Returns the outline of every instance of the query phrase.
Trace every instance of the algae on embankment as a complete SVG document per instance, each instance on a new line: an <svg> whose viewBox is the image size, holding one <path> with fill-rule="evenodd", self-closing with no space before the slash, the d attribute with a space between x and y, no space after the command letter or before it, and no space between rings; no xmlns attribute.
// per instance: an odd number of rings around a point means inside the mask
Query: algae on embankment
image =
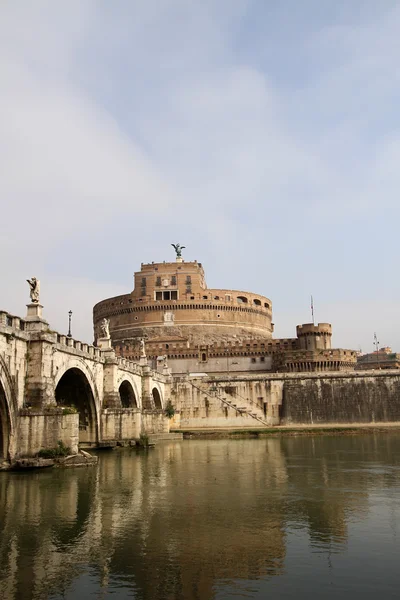
<svg viewBox="0 0 400 600"><path fill-rule="evenodd" d="M241 438L264 437L269 436L273 437L296 436L327 435L357 435L369 433L379 433L400 432L400 423L394 424L368 424L356 425L314 426L278 427L268 428L231 430L229 429L193 429L179 430L183 435L184 439L197 438L195 439L224 438Z"/></svg>

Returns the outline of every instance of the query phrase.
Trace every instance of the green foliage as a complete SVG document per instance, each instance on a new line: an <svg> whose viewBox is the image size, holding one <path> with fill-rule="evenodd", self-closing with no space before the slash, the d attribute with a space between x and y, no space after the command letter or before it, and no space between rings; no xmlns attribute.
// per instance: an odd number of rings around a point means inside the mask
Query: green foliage
<svg viewBox="0 0 400 600"><path fill-rule="evenodd" d="M143 433L141 433L140 436L138 443L139 446L144 447L148 447L149 445L149 439L147 434Z"/></svg>
<svg viewBox="0 0 400 600"><path fill-rule="evenodd" d="M76 414L78 411L74 405L69 406L63 407L62 406L62 411L63 415L74 414Z"/></svg>
<svg viewBox="0 0 400 600"><path fill-rule="evenodd" d="M169 400L165 408L165 414L170 420L175 414L175 409L170 400Z"/></svg>
<svg viewBox="0 0 400 600"><path fill-rule="evenodd" d="M38 453L38 457L43 458L57 458L67 456L71 454L71 450L70 447L65 446L63 442L60 439L56 448L45 449L41 449Z"/></svg>

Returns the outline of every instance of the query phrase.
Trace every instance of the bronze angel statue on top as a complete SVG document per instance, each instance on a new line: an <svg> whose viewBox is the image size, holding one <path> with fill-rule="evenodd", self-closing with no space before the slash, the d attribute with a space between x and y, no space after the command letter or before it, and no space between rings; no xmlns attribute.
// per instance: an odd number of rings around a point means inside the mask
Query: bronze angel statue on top
<svg viewBox="0 0 400 600"><path fill-rule="evenodd" d="M186 246L182 246L178 243L176 244L171 244L174 248L176 253L176 257L181 259L182 251L185 247Z"/></svg>

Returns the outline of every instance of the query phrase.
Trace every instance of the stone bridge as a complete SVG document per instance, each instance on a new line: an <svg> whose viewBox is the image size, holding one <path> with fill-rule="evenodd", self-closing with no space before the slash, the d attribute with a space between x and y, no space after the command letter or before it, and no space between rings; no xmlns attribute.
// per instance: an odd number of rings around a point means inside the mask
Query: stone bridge
<svg viewBox="0 0 400 600"><path fill-rule="evenodd" d="M169 432L169 420L165 415L165 406L170 397L171 377L167 368L162 374L151 370L144 356L139 364L117 357L109 343L100 348L92 346L51 330L42 315L42 305L30 304L24 320L0 310L0 460L12 460L18 457L34 455L42 448L54 448L60 440L74 452L81 446L90 447L112 445L139 438L141 433L152 434Z"/></svg>

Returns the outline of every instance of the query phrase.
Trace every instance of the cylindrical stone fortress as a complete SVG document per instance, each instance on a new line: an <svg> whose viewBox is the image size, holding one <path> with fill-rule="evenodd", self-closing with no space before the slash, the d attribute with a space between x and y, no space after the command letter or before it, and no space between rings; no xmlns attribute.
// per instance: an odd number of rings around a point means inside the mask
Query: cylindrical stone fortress
<svg viewBox="0 0 400 600"><path fill-rule="evenodd" d="M186 262L178 258L176 262L143 264L140 271L135 273L134 289L131 293L104 300L95 305L93 312L95 341L100 337L100 323L104 317L110 320L110 332L113 343L129 342L144 337L150 340L185 339L195 343L208 343L238 340L248 337L257 338L271 338L273 329L271 300L258 294L233 290L207 289L203 267L198 261Z"/></svg>

